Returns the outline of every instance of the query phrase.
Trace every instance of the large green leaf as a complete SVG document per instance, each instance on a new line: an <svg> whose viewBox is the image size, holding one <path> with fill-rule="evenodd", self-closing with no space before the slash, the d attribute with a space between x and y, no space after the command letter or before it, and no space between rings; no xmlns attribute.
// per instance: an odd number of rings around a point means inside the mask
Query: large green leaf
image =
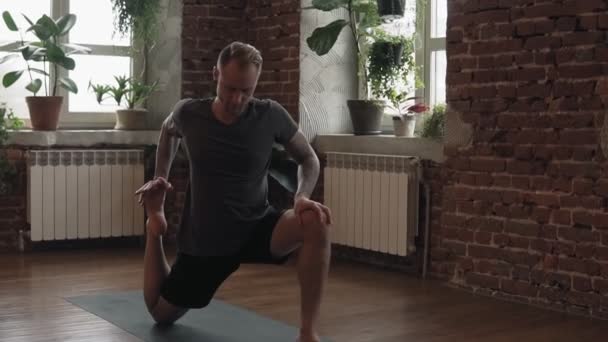
<svg viewBox="0 0 608 342"><path fill-rule="evenodd" d="M48 42L47 47L47 55L49 62L61 64L65 58L65 54L61 48L55 44L50 42Z"/></svg>
<svg viewBox="0 0 608 342"><path fill-rule="evenodd" d="M333 22L323 27L317 28L314 30L311 36L306 39L308 46L320 56L324 55L329 52L335 43L337 39L343 28L349 24L349 22L341 19Z"/></svg>
<svg viewBox="0 0 608 342"><path fill-rule="evenodd" d="M312 6L317 9L324 11L330 11L336 9L340 7L346 7L348 4L348 0L313 0L312 2Z"/></svg>
<svg viewBox="0 0 608 342"><path fill-rule="evenodd" d="M18 28L10 13L8 11L4 11L2 15L5 23L7 27L10 31L18 31Z"/></svg>
<svg viewBox="0 0 608 342"><path fill-rule="evenodd" d="M21 70L19 71L13 71L6 74L3 78L2 82L4 87L7 88L13 84L20 78L24 71L25 70Z"/></svg>
<svg viewBox="0 0 608 342"><path fill-rule="evenodd" d="M0 64L2 64L8 61L19 57L19 55L14 53L10 54L9 54L1 58L0 59Z"/></svg>
<svg viewBox="0 0 608 342"><path fill-rule="evenodd" d="M52 32L47 28L39 24L36 24L32 26L26 31L34 31L35 34L37 38L43 41L47 40L52 36Z"/></svg>
<svg viewBox="0 0 608 342"><path fill-rule="evenodd" d="M69 32L75 24L76 22L76 16L73 14L68 14L64 16L63 16L57 20L56 24L59 30L58 34L59 36L63 36Z"/></svg>
<svg viewBox="0 0 608 342"><path fill-rule="evenodd" d="M52 35L58 35L60 31L60 30L58 26L53 19L46 15L44 15L35 23L44 27L50 31Z"/></svg>
<svg viewBox="0 0 608 342"><path fill-rule="evenodd" d="M59 78L59 82L62 87L71 92L75 94L79 93L78 92L78 88L76 84L73 80L68 77L61 77L63 78Z"/></svg>
<svg viewBox="0 0 608 342"><path fill-rule="evenodd" d="M69 57L64 57L62 61L58 64L60 65L64 68L68 70L74 70L75 66L75 60Z"/></svg>
<svg viewBox="0 0 608 342"><path fill-rule="evenodd" d="M26 89L35 94L39 91L42 85L42 81L40 79L36 79L26 86Z"/></svg>
<svg viewBox="0 0 608 342"><path fill-rule="evenodd" d="M24 59L27 60L37 60L39 56L40 57L44 57L46 53L46 49L28 45L21 49L21 53Z"/></svg>

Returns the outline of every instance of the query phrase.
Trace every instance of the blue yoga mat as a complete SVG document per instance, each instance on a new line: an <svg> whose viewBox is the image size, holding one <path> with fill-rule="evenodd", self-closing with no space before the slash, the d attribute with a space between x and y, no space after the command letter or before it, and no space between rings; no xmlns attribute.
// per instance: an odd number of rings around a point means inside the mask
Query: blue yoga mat
<svg viewBox="0 0 608 342"><path fill-rule="evenodd" d="M295 341L298 335L298 329L288 325L259 315L254 312L224 302L220 300L213 300L206 308L191 310L170 327L161 327L156 325L146 309L142 291L125 291L64 298L69 302L113 324L145 341L154 342L195 342L278 342ZM325 338L323 342L331 342Z"/></svg>

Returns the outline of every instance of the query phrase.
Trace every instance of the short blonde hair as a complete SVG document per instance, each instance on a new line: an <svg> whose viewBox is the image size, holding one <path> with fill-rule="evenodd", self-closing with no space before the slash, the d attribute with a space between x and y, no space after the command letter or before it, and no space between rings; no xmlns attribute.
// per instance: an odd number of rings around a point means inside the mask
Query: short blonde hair
<svg viewBox="0 0 608 342"><path fill-rule="evenodd" d="M233 60L236 60L241 66L245 66L249 64L255 65L258 69L262 69L261 68L263 61L260 51L252 45L237 41L231 43L222 49L219 55L218 60L218 66L224 66Z"/></svg>

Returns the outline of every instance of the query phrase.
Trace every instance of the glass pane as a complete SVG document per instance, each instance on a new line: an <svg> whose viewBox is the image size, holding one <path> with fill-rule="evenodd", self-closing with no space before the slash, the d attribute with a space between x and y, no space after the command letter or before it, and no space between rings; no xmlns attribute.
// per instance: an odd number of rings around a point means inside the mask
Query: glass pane
<svg viewBox="0 0 608 342"><path fill-rule="evenodd" d="M3 0L0 6L0 12L8 11L11 15L23 35L23 39L28 40L36 40L35 36L32 32L24 33L31 26L25 19L22 14L24 14L31 20L35 22L44 14L50 15L50 0ZM0 45L4 42L17 41L21 39L19 32L15 32L8 30L3 20L0 20Z"/></svg>
<svg viewBox="0 0 608 342"><path fill-rule="evenodd" d="M24 89L31 81L29 73L24 72L18 81L8 88L0 85L0 102L6 102L8 107L14 110L15 114L22 118L29 118L29 111L26 104L25 99L26 96L31 96L34 94ZM25 61L21 58L16 58L0 65L0 79L3 78L6 73L13 71L22 70L27 68ZM39 62L33 62L29 64L31 68L43 69L43 63ZM44 82L43 76L32 72L32 78L39 78ZM45 87L44 84L38 94L39 96L46 95ZM0 52L0 58L1 58L9 54L5 52ZM47 90L48 88L48 78L47 80Z"/></svg>
<svg viewBox="0 0 608 342"><path fill-rule="evenodd" d="M432 0L431 14L431 28L432 38L441 38L446 36L447 22L447 0Z"/></svg>
<svg viewBox="0 0 608 342"><path fill-rule="evenodd" d="M431 59L431 105L433 106L441 103L445 103L446 97L446 71L447 67L446 58L446 50L441 50L432 52Z"/></svg>
<svg viewBox="0 0 608 342"><path fill-rule="evenodd" d="M115 111L118 107L116 103L112 98L108 98L103 101L101 105L97 103L95 94L92 90L88 88L89 82L96 84L106 84L112 86L117 86L113 76L125 76L129 77L131 74L131 61L130 57L114 56L82 55L74 55L76 66L75 71L70 71L70 77L74 80L77 85L79 90L78 94L74 94L70 93L69 104L69 112L110 112Z"/></svg>
<svg viewBox="0 0 608 342"><path fill-rule="evenodd" d="M74 43L87 44L105 45L130 46L129 37L120 37L119 33L114 34L114 17L112 9L112 4L110 0L70 0L70 12L77 16L77 22L74 28L70 33L70 41Z"/></svg>

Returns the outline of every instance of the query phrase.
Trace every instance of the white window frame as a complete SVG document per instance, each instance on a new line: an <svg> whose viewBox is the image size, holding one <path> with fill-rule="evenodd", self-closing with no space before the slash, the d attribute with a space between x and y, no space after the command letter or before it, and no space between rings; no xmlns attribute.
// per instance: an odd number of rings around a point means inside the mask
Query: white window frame
<svg viewBox="0 0 608 342"><path fill-rule="evenodd" d="M438 0L427 0L427 4L425 8L425 13L423 29L420 36L424 37L422 46L415 45L415 61L417 61L417 65L420 69L420 73L423 77L424 86L416 90L415 96L424 100L424 103L432 107L437 104L435 90L435 85L438 80L434 77L435 73L434 66L432 63L432 53L446 50L446 32L443 37L432 37L432 26L434 22L433 14L436 9ZM389 134L393 133L393 126L391 116L384 115L382 125L382 131ZM424 120L418 120L417 125L421 124ZM421 65L418 61L422 61Z"/></svg>
<svg viewBox="0 0 608 342"><path fill-rule="evenodd" d="M115 116L114 111L100 112L69 112L70 93L62 87L58 87L57 92L57 96L64 96L59 123L60 128L113 128L115 121ZM100 45L79 43L79 45L92 49L88 55L105 56L116 56L131 57L130 76L140 74L143 67L143 63L141 58L132 58L131 53L132 42L130 46ZM51 10L50 17L56 20L62 16L70 13L70 0L49 0L51 5ZM59 75L54 75L51 69L49 81L51 85L56 76L63 77L68 76L69 71L59 67ZM0 52L9 52L17 47L19 44L12 44L0 48ZM27 127L31 127L29 118L22 118ZM80 85L79 92L90 91L86 88L82 89L82 85ZM64 43L68 41L68 37L61 37Z"/></svg>

